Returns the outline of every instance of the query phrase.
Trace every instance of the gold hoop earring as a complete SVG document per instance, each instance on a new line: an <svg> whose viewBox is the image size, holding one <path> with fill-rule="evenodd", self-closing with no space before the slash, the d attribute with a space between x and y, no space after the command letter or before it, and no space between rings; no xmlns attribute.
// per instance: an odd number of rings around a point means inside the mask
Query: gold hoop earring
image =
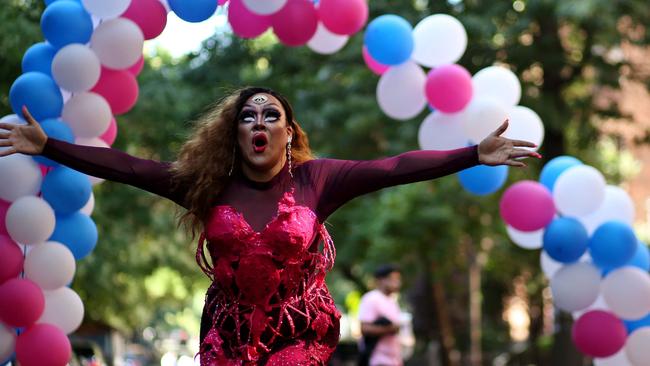
<svg viewBox="0 0 650 366"><path fill-rule="evenodd" d="M287 146L287 157L289 173L291 177L292 178L293 178L292 167L292 157L291 142L291 138L289 138Z"/></svg>

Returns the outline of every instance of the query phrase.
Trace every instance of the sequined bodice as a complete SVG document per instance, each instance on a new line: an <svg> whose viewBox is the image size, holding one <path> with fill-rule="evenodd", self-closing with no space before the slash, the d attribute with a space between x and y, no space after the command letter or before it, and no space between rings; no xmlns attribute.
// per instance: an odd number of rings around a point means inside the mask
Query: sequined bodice
<svg viewBox="0 0 650 366"><path fill-rule="evenodd" d="M203 345L213 350L217 349L230 351L220 355L213 352L202 352L202 357L211 357L220 362L233 358L253 362L272 349L274 344L293 339L308 332L317 340L331 333L334 339L339 335L332 331L338 317L338 313L324 283L326 273L332 268L335 254L331 239L312 210L305 206L297 205L291 192L287 192L279 202L276 216L260 231L254 230L239 211L229 205L219 205L214 208L197 252L197 259L202 268L214 281L208 293L209 302L213 310L213 328ZM207 241L207 250L212 260L205 258L203 241ZM321 239L324 245L319 250ZM332 352L327 348L322 352Z"/></svg>

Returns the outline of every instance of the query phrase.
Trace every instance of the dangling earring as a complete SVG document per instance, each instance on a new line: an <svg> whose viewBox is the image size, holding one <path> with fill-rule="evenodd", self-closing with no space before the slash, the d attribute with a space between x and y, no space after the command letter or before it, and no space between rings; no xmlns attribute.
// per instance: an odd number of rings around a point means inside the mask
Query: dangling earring
<svg viewBox="0 0 650 366"><path fill-rule="evenodd" d="M234 145L233 147L232 158L231 162L231 166L229 171L228 176L232 176L233 170L234 170L235 160L236 150Z"/></svg>
<svg viewBox="0 0 650 366"><path fill-rule="evenodd" d="M291 135L288 139L287 150L287 156L289 172L289 173L292 179L293 178L292 169L292 157L291 142L292 140Z"/></svg>

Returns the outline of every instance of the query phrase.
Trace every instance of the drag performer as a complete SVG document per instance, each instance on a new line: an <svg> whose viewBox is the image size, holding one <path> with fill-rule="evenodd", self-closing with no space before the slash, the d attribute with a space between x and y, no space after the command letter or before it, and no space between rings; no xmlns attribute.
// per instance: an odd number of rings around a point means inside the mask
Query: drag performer
<svg viewBox="0 0 650 366"><path fill-rule="evenodd" d="M500 137L507 127L507 122L478 145L450 151L412 151L393 157L370 161L357 161L313 158L306 135L295 119L290 105L284 97L269 89L253 87L242 89L223 99L199 120L194 134L182 147L175 162L162 162L140 159L113 149L74 145L48 137L24 107L26 125L0 124L0 146L8 147L0 155L19 153L44 156L86 174L132 185L167 198L186 209L180 220L200 237L196 257L200 267L213 281L207 292L202 321L200 355L201 365L325 365L331 356L339 337L339 314L324 282L326 274L334 265L335 251L332 241L323 224L335 210L353 198L386 187L431 179L454 173L478 164L524 166L520 158L540 155L521 147L533 147L531 143Z"/></svg>

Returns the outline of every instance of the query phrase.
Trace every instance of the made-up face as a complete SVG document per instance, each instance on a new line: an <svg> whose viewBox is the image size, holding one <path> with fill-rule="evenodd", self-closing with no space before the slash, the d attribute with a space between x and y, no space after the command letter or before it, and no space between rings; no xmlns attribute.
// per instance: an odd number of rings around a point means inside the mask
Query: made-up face
<svg viewBox="0 0 650 366"><path fill-rule="evenodd" d="M283 166L286 160L286 146L292 130L287 121L285 111L280 101L272 95L262 93L254 95L247 100L239 114L237 122L238 128L237 138L243 164L248 168L257 172L267 172Z"/></svg>

